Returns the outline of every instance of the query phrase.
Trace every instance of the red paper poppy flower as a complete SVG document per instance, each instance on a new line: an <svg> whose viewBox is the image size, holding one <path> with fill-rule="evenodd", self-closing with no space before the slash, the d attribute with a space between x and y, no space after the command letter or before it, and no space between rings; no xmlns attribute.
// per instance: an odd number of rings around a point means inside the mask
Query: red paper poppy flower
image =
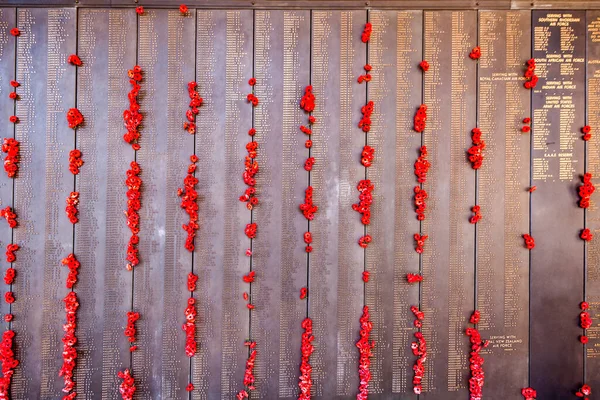
<svg viewBox="0 0 600 400"><path fill-rule="evenodd" d="M529 387L527 388L523 388L521 392L523 397L526 399L524 400L535 400L537 396L537 394L535 390L533 388Z"/></svg>
<svg viewBox="0 0 600 400"><path fill-rule="evenodd" d="M69 55L67 60L69 64L77 66L81 66L82 64L81 60L78 55L74 54L70 55Z"/></svg>
<svg viewBox="0 0 600 400"><path fill-rule="evenodd" d="M20 83L14 80L12 80L11 79L10 84L13 88L16 88L20 86Z"/></svg>
<svg viewBox="0 0 600 400"><path fill-rule="evenodd" d="M10 116L9 121L12 123L17 123L19 122L19 118L16 116Z"/></svg>
<svg viewBox="0 0 600 400"><path fill-rule="evenodd" d="M142 15L144 12L144 8L143 6L140 6L136 7L136 12L138 15Z"/></svg>
<svg viewBox="0 0 600 400"><path fill-rule="evenodd" d="M185 4L181 4L179 8L180 13L185 14L188 12L188 8Z"/></svg>
<svg viewBox="0 0 600 400"><path fill-rule="evenodd" d="M477 46L473 48L470 53L469 56L471 59L476 60L480 58L481 56L481 51L479 46Z"/></svg>
<svg viewBox="0 0 600 400"><path fill-rule="evenodd" d="M529 124L531 121L532 120L528 117L524 118L522 122L525 124Z"/></svg>
<svg viewBox="0 0 600 400"><path fill-rule="evenodd" d="M583 344L587 344L589 340L589 338L587 336L583 335L582 334L579 338L580 342Z"/></svg>
<svg viewBox="0 0 600 400"><path fill-rule="evenodd" d="M430 66L428 62L426 60L422 60L419 65L421 69L425 72L427 72Z"/></svg>
<svg viewBox="0 0 600 400"><path fill-rule="evenodd" d="M256 79L253 77L249 79L248 83L250 86L254 86L256 83Z"/></svg>
<svg viewBox="0 0 600 400"><path fill-rule="evenodd" d="M20 35L20 31L19 29L15 27L10 30L10 34L15 37Z"/></svg>

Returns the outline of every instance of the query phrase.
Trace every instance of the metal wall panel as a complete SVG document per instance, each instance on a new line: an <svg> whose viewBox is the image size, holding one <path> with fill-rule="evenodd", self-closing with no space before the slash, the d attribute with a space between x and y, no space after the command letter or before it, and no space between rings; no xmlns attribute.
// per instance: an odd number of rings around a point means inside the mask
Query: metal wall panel
<svg viewBox="0 0 600 400"><path fill-rule="evenodd" d="M299 300L300 288L307 285L307 257L304 247L303 235L309 225L297 206L303 202L305 189L308 183L308 173L302 168L309 151L304 146L304 134L300 132L299 126L307 123L307 117L299 106L299 100L310 80L310 12L257 11L255 15L255 92L260 101L254 112L255 141L259 142L258 155L260 171L257 182L260 203L254 210L253 219L258 225L259 235L253 243L253 267L259 276L252 286L252 299L256 306L251 315L251 339L256 340L259 350L256 363L257 397L263 398L276 393L283 398L296 398L299 391L297 385L299 372L302 329L300 325L307 312L306 300Z"/></svg>
<svg viewBox="0 0 600 400"><path fill-rule="evenodd" d="M585 12L556 12L534 11L533 16L533 56L536 60L539 82L532 95L533 123L532 179L537 189L531 197L531 230L537 246L531 251L530 318L531 352L530 385L538 390L538 396L546 398L561 398L563 394L576 390L583 376L583 349L578 340L581 330L578 326L579 303L583 300L584 245L579 236L584 220L583 210L577 207L578 191L584 169L584 145L579 133L585 113ZM549 365L561 365L561 368L548 368Z"/></svg>
<svg viewBox="0 0 600 400"><path fill-rule="evenodd" d="M422 225L424 234L429 236L423 255L423 267L422 310L425 314L423 333L428 345L427 373L423 382L425 392L424 397L442 396L446 399L458 399L467 395L468 357L470 346L464 331L474 306L474 227L469 224L470 211L475 199L475 174L466 158L466 151L471 145L470 131L476 124L476 62L468 58L469 51L477 44L477 13L465 11L437 11L424 13L424 58L431 64L431 69L425 74L424 101L428 108L428 125L423 134L423 141L428 150L431 167L424 187L429 196L428 209Z"/></svg>
<svg viewBox="0 0 600 400"><path fill-rule="evenodd" d="M586 143L586 157L587 161L586 172L590 172L594 178L593 182L597 187L600 174L600 143L597 139L597 127L600 127L600 11L588 11L586 15L586 25L587 29L586 42L587 53L586 58L586 107L587 115L586 124L593 127L592 135L593 139ZM584 382L592 386L600 384L597 371L600 366L600 314L599 310L600 302L600 242L596 240L586 243L586 265L585 286L584 290L585 300L591 304L590 313L593 320L593 326L586 332L590 342L585 347L585 371ZM600 237L600 211L597 201L592 197L591 205L586 211L586 225L596 237Z"/></svg>
<svg viewBox="0 0 600 400"><path fill-rule="evenodd" d="M372 127L367 139L369 145L375 148L375 162L366 172L375 187L371 223L367 229L374 239L366 251L366 270L370 272L370 281L366 284L365 297L374 324L372 338L376 343L371 367L373 379L369 389L371 398L388 398L399 391L407 398L414 397L412 386L412 367L414 360L410 346L414 330L410 305L419 303L419 285L409 286L406 280L406 273L419 271L419 257L413 248L413 234L419 231L419 223L412 209L411 199L416 181L413 167L421 142L421 135L412 131L412 116L410 110L415 109L421 103L422 74L418 66L422 56L422 12L373 11L369 13L369 20L373 25L373 33L370 40L368 61L373 67L372 80L368 85L368 97L375 105Z"/></svg>
<svg viewBox="0 0 600 400"><path fill-rule="evenodd" d="M316 160L324 160L316 163L311 174L311 184L314 189L314 203L320 208L311 227L314 244L314 249L310 258L309 295L309 316L312 320L315 339L315 350L311 357L313 368L313 395L318 398L328 399L334 397L336 392L336 380L332 378L337 375L337 364L338 322L336 316L338 304L337 291L333 289L337 287L339 278L338 229L340 207L338 203L340 164L339 145L340 87L339 83L340 51L339 31L340 27L340 13L328 11L312 11L312 48L311 81L316 99L316 107L313 113L317 121L313 130L312 139L314 143L312 153Z"/></svg>
<svg viewBox="0 0 600 400"><path fill-rule="evenodd" d="M73 188L73 178L68 171L68 154L74 143L73 132L68 128L65 117L67 110L75 104L75 69L66 65L66 57L75 50L75 9L19 9L18 14L18 26L21 32L17 52L17 79L21 84L16 110L20 120L16 130L16 138L21 144L21 169L15 187L15 210L18 216L19 225L14 233L15 242L21 246L19 253L21 269L13 287L16 300L12 307L15 317L13 328L19 335L16 356L21 363L14 376L12 388L13 396L22 398L47 396L60 386L58 371L62 363L62 326L64 319L62 300L66 293L63 270L60 260L72 251L73 228L64 212L64 201Z"/></svg>
<svg viewBox="0 0 600 400"><path fill-rule="evenodd" d="M530 116L530 92L523 87L523 61L530 58L530 48L521 44L531 42L530 11L492 12L479 13L479 40L482 56L479 62L478 99L478 120L486 145L483 167L478 171L477 203L481 208L483 217L477 224L477 308L481 313L481 321L477 326L483 338L490 340L490 346L483 354L485 361L484 370L486 374L484 394L495 398L509 398L518 394L518 388L528 387L528 350L529 254L523 247L522 234L529 231L529 147L530 135L521 132L524 118Z"/></svg>
<svg viewBox="0 0 600 400"><path fill-rule="evenodd" d="M225 177L225 137L226 115L222 110L226 110L226 83L224 73L226 69L227 15L226 11L197 11L196 54L197 52L196 78L199 84L198 90L204 102L197 120L197 130L195 144L195 151L200 157L196 175L199 180L198 187L203 191L198 201L200 215L202 215L195 245L194 260L194 270L199 276L197 287L197 331L198 353L191 361L191 372L192 380L197 390L192 392L192 399L221 398L221 375L222 361L221 352L224 333L221 324L221 318L225 309L222 304L225 270L224 255L225 219L224 194L227 183ZM239 343L232 343L237 346L229 351L228 357L236 355L236 363L243 363L241 351L234 354L233 350L239 349ZM231 284L236 282L231 274ZM231 385L235 384L232 377Z"/></svg>
<svg viewBox="0 0 600 400"><path fill-rule="evenodd" d="M78 71L77 86L77 106L85 117L85 124L78 129L77 146L85 163L77 176L77 188L80 193L79 221L75 234L75 252L81 264L78 284L75 288L80 300L78 315L78 366L75 370L78 396L89 398L119 398L117 372L130 367L129 345L124 335L126 313L131 307L131 273L125 269L126 245L130 233L122 212L126 207L125 173L135 153L121 138L124 132L122 112L130 106L127 97L129 84L126 71L136 64L136 14L126 10L80 10L78 17L78 53L84 64Z"/></svg>

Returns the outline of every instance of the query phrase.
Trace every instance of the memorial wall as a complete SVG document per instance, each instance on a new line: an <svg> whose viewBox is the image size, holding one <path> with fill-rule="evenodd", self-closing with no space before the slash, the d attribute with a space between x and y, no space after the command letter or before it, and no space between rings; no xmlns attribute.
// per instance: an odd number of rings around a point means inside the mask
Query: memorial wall
<svg viewBox="0 0 600 400"><path fill-rule="evenodd" d="M575 399L600 390L600 212L593 189L600 172L600 10L537 10L249 9L163 8L142 4L135 7L0 6L0 130L5 171L0 171L0 247L6 248L0 309L2 325L0 399L445 399Z"/></svg>

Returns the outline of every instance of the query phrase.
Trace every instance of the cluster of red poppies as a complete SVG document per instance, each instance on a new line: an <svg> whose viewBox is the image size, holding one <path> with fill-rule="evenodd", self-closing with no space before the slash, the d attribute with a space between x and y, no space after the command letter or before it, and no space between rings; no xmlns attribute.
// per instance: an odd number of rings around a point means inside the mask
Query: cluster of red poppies
<svg viewBox="0 0 600 400"><path fill-rule="evenodd" d="M413 237L416 243L415 249L417 253L422 254L424 250L424 246L425 242L428 238L428 235L421 235L418 233L414 233Z"/></svg>
<svg viewBox="0 0 600 400"><path fill-rule="evenodd" d="M245 158L245 169L243 173L243 177L244 183L250 187L246 189L244 195L240 196L239 200L246 203L248 209L251 210L254 206L258 204L258 198L256 195L256 190L254 186L256 185L256 179L253 177L259 172L259 165L256 160L257 154L258 142L253 141L246 143L246 149L248 154Z"/></svg>
<svg viewBox="0 0 600 400"><path fill-rule="evenodd" d="M430 67L429 63L425 60L424 60L419 63L419 67L421 68L423 72L427 72L428 71Z"/></svg>
<svg viewBox="0 0 600 400"><path fill-rule="evenodd" d="M307 85L299 104L301 109L308 114L308 126L300 125L300 131L305 134L312 135L312 126L316 121L315 117L311 115L315 108L315 97L312 86ZM313 186L306 186L304 203L300 204L299 208L307 220L312 221L316 212L318 211L318 206L314 205L313 200ZM309 172L309 177L316 158L311 157L312 140L307 139L304 146L309 149L308 155L310 155L305 162L304 169ZM306 245L305 250L307 253L311 253L313 249L312 245L312 234L308 231L304 233L303 239ZM307 295L307 289L305 289L304 298L301 293L301 299L305 298ZM310 387L308 387L308 391L310 394Z"/></svg>
<svg viewBox="0 0 600 400"><path fill-rule="evenodd" d="M530 387L526 387L528 388L523 388L521 392L525 400L536 400L537 394L536 390Z"/></svg>
<svg viewBox="0 0 600 400"><path fill-rule="evenodd" d="M4 168L9 178L14 178L18 170L18 163L20 159L20 142L12 138L4 138L2 146L2 152L7 153L4 162Z"/></svg>
<svg viewBox="0 0 600 400"><path fill-rule="evenodd" d="M423 278L421 274L417 274L409 273L407 275L407 280L409 284L421 282L423 281Z"/></svg>
<svg viewBox="0 0 600 400"><path fill-rule="evenodd" d="M372 241L372 237L368 234L359 238L358 243L361 248L367 248L369 243Z"/></svg>
<svg viewBox="0 0 600 400"><path fill-rule="evenodd" d="M483 155L483 151L486 146L485 142L481 138L481 130L478 128L474 128L472 131L472 140L473 146L469 148L468 152L470 161L473 169L479 169L481 166L484 158Z"/></svg>
<svg viewBox="0 0 600 400"><path fill-rule="evenodd" d="M5 275L4 279L5 283L5 284L10 285L14 282L14 279L16 275L15 269L11 267L10 267L6 270Z"/></svg>
<svg viewBox="0 0 600 400"><path fill-rule="evenodd" d="M361 108L362 117L358 124L358 127L362 129L363 132L367 133L370 131L371 125L371 116L374 109L374 103L373 101L369 101L368 103Z"/></svg>
<svg viewBox="0 0 600 400"><path fill-rule="evenodd" d="M367 43L369 41L371 33L372 33L372 24L369 22L367 22L364 27L361 37L361 39L363 43Z"/></svg>
<svg viewBox="0 0 600 400"><path fill-rule="evenodd" d="M123 114L124 124L127 130L123 137L126 142L132 145L133 150L139 150L140 147L139 142L140 136L139 127L143 119L143 115L139 112L140 106L137 100L139 94L140 88L139 82L142 80L142 71L141 67L136 65L133 69L128 70L129 81L132 87L131 91L128 94L129 103L130 103L129 109L125 110Z"/></svg>
<svg viewBox="0 0 600 400"><path fill-rule="evenodd" d="M247 101L249 102L255 107L258 105L259 101L259 99L252 93L251 93L247 95Z"/></svg>
<svg viewBox="0 0 600 400"><path fill-rule="evenodd" d="M8 243L6 247L6 254L5 252L7 264L8 263L13 263L16 259L15 251L19 250L20 246L17 244Z"/></svg>
<svg viewBox="0 0 600 400"><path fill-rule="evenodd" d="M478 60L481 56L481 50L479 46L475 46L471 51L469 55L470 58L474 60Z"/></svg>
<svg viewBox="0 0 600 400"><path fill-rule="evenodd" d="M584 228L586 229L583 229L580 235L580 238L585 241L591 241L593 238L593 234L592 234L590 229L588 228Z"/></svg>
<svg viewBox="0 0 600 400"><path fill-rule="evenodd" d="M79 192L74 192L70 193L66 200L66 207L65 211L67 216L72 224L79 222L77 215L78 213L77 206L79 203Z"/></svg>
<svg viewBox="0 0 600 400"><path fill-rule="evenodd" d="M580 198L579 205L582 208L588 208L590 204L590 198L592 194L593 194L595 190L595 186L591 183L592 175L590 172L584 174L583 179L583 185L579 186L579 194Z"/></svg>
<svg viewBox="0 0 600 400"><path fill-rule="evenodd" d="M301 300L305 299L308 295L308 288L304 287L303 286L300 290L300 298Z"/></svg>
<svg viewBox="0 0 600 400"><path fill-rule="evenodd" d="M422 133L424 130L426 126L427 114L427 107L425 104L421 104L417 110L414 117L414 124L413 129L417 132Z"/></svg>
<svg viewBox="0 0 600 400"><path fill-rule="evenodd" d="M475 328L466 328L466 335L470 337L471 349L469 360L471 375L469 382L470 400L480 400L482 397L482 391L484 384L485 375L483 369L484 360L480 353L482 349L488 347L489 343L487 340L483 341L478 330ZM473 323L473 316L471 316L471 322Z"/></svg>
<svg viewBox="0 0 600 400"><path fill-rule="evenodd" d="M538 81L538 77L535 73L536 66L535 62L534 58L530 59L526 62L527 68L525 72L524 76L526 80L524 83L524 87L527 89L532 89L536 87Z"/></svg>
<svg viewBox="0 0 600 400"><path fill-rule="evenodd" d="M590 399L586 396L590 396L592 392L591 388L589 385L585 384L575 393L576 396L585 399L583 400L588 400Z"/></svg>
<svg viewBox="0 0 600 400"><path fill-rule="evenodd" d="M587 311L589 308L589 303L585 301L580 303L580 307L582 311L580 314L580 325L583 330L584 328L584 334L579 337L580 342L584 344L588 343L588 338L585 331L591 327L592 323L592 319Z"/></svg>
<svg viewBox="0 0 600 400"><path fill-rule="evenodd" d="M525 245L528 250L532 250L535 246L535 241L533 237L531 235L527 234L524 234L522 235L525 242Z"/></svg>
<svg viewBox="0 0 600 400"><path fill-rule="evenodd" d="M312 320L309 318L305 318L302 322L301 327L305 330L302 335L301 350L301 361L300 370L301 374L299 380L300 393L297 400L310 400L312 396L311 395L312 380L311 376L312 372L312 367L310 363L310 356L314 351L314 347L312 343L315 340L312 332Z"/></svg>
<svg viewBox="0 0 600 400"><path fill-rule="evenodd" d="M315 105L315 97L313 91L312 85L308 85L305 87L305 91L300 101L300 108L302 108L305 112L309 113L313 111L314 111ZM314 123L314 121L310 121L308 122Z"/></svg>
<svg viewBox="0 0 600 400"><path fill-rule="evenodd" d="M136 390L135 381L129 369L125 369L124 371L118 371L118 377L124 380L120 385L119 390L123 400L133 400L134 394Z"/></svg>
<svg viewBox="0 0 600 400"><path fill-rule="evenodd" d="M69 171L74 175L76 175L80 173L79 169L84 163L84 162L81 158L82 154L80 150L76 149L70 151L69 156Z"/></svg>
<svg viewBox="0 0 600 400"><path fill-rule="evenodd" d="M375 148L371 147L372 146L365 145L363 148L361 155L361 164L365 167L369 167L371 166L374 159Z"/></svg>
<svg viewBox="0 0 600 400"><path fill-rule="evenodd" d="M9 393L12 377L16 368L19 364L19 362L15 357L13 349L13 340L15 333L10 329L3 332L2 337L2 341L0 345L0 356L2 375L0 378L0 399L10 399Z"/></svg>
<svg viewBox="0 0 600 400"><path fill-rule="evenodd" d="M63 329L65 333L62 340L63 342L63 350L62 354L63 360L63 364L58 375L63 377L64 383L63 392L68 393L74 389L75 383L73 380L74 373L73 372L76 364L77 354L75 347L77 340L75 333L76 325L76 313L79 306L79 303L75 292L71 291L67 295L63 300L65 304L66 320L66 324L63 325Z"/></svg>
<svg viewBox="0 0 600 400"><path fill-rule="evenodd" d="M80 266L80 262L77 259L73 253L71 253L65 258L61 260L61 263L68 267L69 271L66 282L66 287L70 289L74 287L75 283L77 282L78 270Z"/></svg>
<svg viewBox="0 0 600 400"><path fill-rule="evenodd" d="M187 232L187 237L185 243L185 247L188 251L193 252L195 247L194 244L194 239L199 228L198 220L199 218L198 213L199 207L197 203L198 194L195 188L196 185L199 181L193 174L196 168L196 163L199 159L195 154L190 157L192 164L190 164L187 171L187 175L184 180L184 189L178 188L178 194L181 198L181 206L189 216L189 222L182 225L182 229Z"/></svg>
<svg viewBox="0 0 600 400"><path fill-rule="evenodd" d="M414 332L414 334L416 341L411 343L411 349L413 353L417 358L413 367L414 374L413 381L413 390L415 394L421 394L422 390L422 382L425 372L425 363L427 356L427 351L426 342L421 331ZM424 313L419 310L417 306L411 306L411 311L415 316L414 325L419 328L422 328L422 322L424 319Z"/></svg>
<svg viewBox="0 0 600 400"><path fill-rule="evenodd" d="M134 266L139 265L139 260L138 256L139 252L137 246L139 242L139 211L141 207L141 190L142 180L139 176L141 169L138 163L133 160L130 164L130 168L127 172L127 178L125 182L128 189L127 194L127 210L125 214L127 218L127 224L132 234L129 240L127 250L127 255L126 259L128 263L126 266L127 270L132 270Z"/></svg>
<svg viewBox="0 0 600 400"><path fill-rule="evenodd" d="M414 189L414 194L415 192L414 199L415 211L417 215L417 220L421 221L425 219L425 215L424 213L426 209L426 200L428 197L427 191L419 186L415 186Z"/></svg>
<svg viewBox="0 0 600 400"><path fill-rule="evenodd" d="M360 213L361 215L361 222L365 225L370 224L370 208L373 201L373 197L372 193L374 189L374 186L369 179L359 181L357 188L359 192L359 204L352 204L352 209Z"/></svg>
<svg viewBox="0 0 600 400"><path fill-rule="evenodd" d="M66 116L69 128L75 129L76 128L84 122L84 118L80 111L76 108L70 108L67 113Z"/></svg>
<svg viewBox="0 0 600 400"><path fill-rule="evenodd" d="M246 236L251 239L256 239L257 225L256 223L251 223L246 225L245 232Z"/></svg>
<svg viewBox="0 0 600 400"><path fill-rule="evenodd" d="M587 141L591 139L592 136L591 131L592 130L591 126L587 125L582 128L582 133L584 134L583 139L583 140Z"/></svg>
<svg viewBox="0 0 600 400"><path fill-rule="evenodd" d="M305 170L310 172L311 171L313 167L315 162L315 158L313 157L308 157L305 162L304 167Z"/></svg>
<svg viewBox="0 0 600 400"><path fill-rule="evenodd" d="M255 379L253 372L255 364L255 361L257 353L256 346L256 342L252 341L245 341L245 346L249 347L250 351L246 364L245 372L244 377L243 383L247 388L249 390L253 390L255 389L254 385ZM248 395L247 390L242 390L238 395L243 392L247 392L245 396L247 399Z"/></svg>
<svg viewBox="0 0 600 400"><path fill-rule="evenodd" d="M359 350L360 354L359 361L359 391L356 397L359 400L366 400L368 397L368 388L371 377L370 366L371 362L370 359L373 355L373 349L375 345L375 341L370 341L370 335L373 325L370 320L369 309L366 305L363 308L363 313L359 320L361 325L360 334L360 338L356 344L356 346Z"/></svg>
<svg viewBox="0 0 600 400"><path fill-rule="evenodd" d="M199 107L201 107L203 103L203 99L202 98L197 91L197 83L193 81L188 83L188 90L190 101L189 105L190 109L186 111L186 117L187 121L183 125L183 129L187 131L190 134L196 134L196 117L199 112Z"/></svg>
<svg viewBox="0 0 600 400"><path fill-rule="evenodd" d="M17 225L17 217L16 213L14 213L11 207L7 205L7 207L1 210L0 211L0 217L5 218L7 221L10 228L15 228Z"/></svg>
<svg viewBox="0 0 600 400"><path fill-rule="evenodd" d="M359 76L357 80L359 84L363 83L364 82L370 82L372 78L371 74L369 73L372 69L371 65L367 64L364 66L364 70L367 72L364 74Z"/></svg>
<svg viewBox="0 0 600 400"><path fill-rule="evenodd" d="M476 205L472 207L471 210L474 214L475 215L471 216L470 221L471 224L476 224L482 217L480 210L480 206L478 205Z"/></svg>
<svg viewBox="0 0 600 400"><path fill-rule="evenodd" d="M417 177L417 181L420 183L425 183L426 181L428 171L430 167L430 164L426 157L428 154L426 146L420 146L420 155L415 162L414 167L414 172Z"/></svg>
<svg viewBox="0 0 600 400"><path fill-rule="evenodd" d="M197 313L195 305L195 300L192 296L188 299L187 306L185 312L186 322L181 326L186 335L186 339L185 352L188 357L193 357L197 350L197 343L195 338L196 328L195 324ZM188 282L188 288L189 286L189 280Z"/></svg>
<svg viewBox="0 0 600 400"><path fill-rule="evenodd" d="M136 339L136 333L135 322L140 319L140 315L138 312L128 311L127 314L127 324L124 333L130 343L134 343ZM131 353L137 349L137 346L133 345L130 348Z"/></svg>
<svg viewBox="0 0 600 400"><path fill-rule="evenodd" d="M304 203L299 206L299 207L306 219L310 221L314 219L314 215L318 210L318 206L314 205L313 200L313 187L309 185L305 191L305 199Z"/></svg>
<svg viewBox="0 0 600 400"><path fill-rule="evenodd" d="M525 118L524 118L522 122L525 124L521 129L521 132L526 133L530 132L531 131L531 127L529 125L531 122L531 118L527 117Z"/></svg>

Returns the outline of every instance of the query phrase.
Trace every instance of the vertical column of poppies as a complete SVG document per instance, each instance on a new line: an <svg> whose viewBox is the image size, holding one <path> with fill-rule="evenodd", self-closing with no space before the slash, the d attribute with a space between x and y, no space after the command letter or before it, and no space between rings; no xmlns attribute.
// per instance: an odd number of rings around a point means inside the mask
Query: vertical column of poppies
<svg viewBox="0 0 600 400"><path fill-rule="evenodd" d="M362 117L357 125L365 135L365 144L362 150L360 163L365 167L365 179L360 180L357 186L359 193L359 203L352 205L353 210L361 214L361 221L364 227L363 234L358 241L358 245L365 250L372 239L367 232L367 227L370 222L370 208L372 204L374 186L368 178L367 169L373 162L375 150L368 145L368 135L371 125L371 118L374 108L374 101L367 101L361 109ZM359 320L360 324L359 339L355 346L359 349L359 385L357 399L367 399L369 391L368 387L371 379L370 364L370 359L373 355L374 341L370 341L370 334L372 330L372 324L370 320L369 307L364 304L362 315ZM368 20L367 12L367 21L360 39L366 45L367 63L364 67L366 73L359 76L357 80L359 84L365 83L366 87L365 91L368 99L368 83L371 79L370 72L372 68L368 63L368 43L372 30L372 25ZM365 266L362 275L362 279L365 284L369 281L369 272Z"/></svg>
<svg viewBox="0 0 600 400"><path fill-rule="evenodd" d="M198 213L199 207L197 202L198 194L195 188L199 181L195 176L197 166L196 163L200 160L196 154L190 156L190 164L187 169L187 174L183 181L184 187L178 189L178 196L181 197L181 206L185 211L189 218L188 222L181 227L187 233L184 248L193 254L195 248L194 241L196 233L199 228L199 218ZM193 294L196 288L196 284L198 277L193 271L193 264L192 269L187 276L187 290L191 293L184 311L185 321L182 327L186 337L185 348L185 352L188 357L194 356L197 350L196 333L196 321L197 311ZM199 109L204 101L197 91L197 83L192 81L187 84L188 94L190 99L189 108L185 114L185 121L183 125L183 129L190 134L194 135L197 131L196 126L196 118L199 113ZM193 382L189 382L185 389L191 392L194 388Z"/></svg>
<svg viewBox="0 0 600 400"><path fill-rule="evenodd" d="M312 113L315 107L315 97L312 90L312 86L310 85L305 88L304 94L300 101L300 107L308 116L308 125L300 125L300 131L309 137L305 142L304 146L308 151L308 157L304 164L304 168L307 172L308 178L308 185L305 191L305 196L304 203L300 204L299 208L307 220L307 231L304 233L303 238L306 245L305 250L307 254L307 261L309 261L312 250L312 235L310 231L310 223L314 218L315 214L318 210L318 206L313 203L313 188L310 184L311 173L315 160L312 156L312 128L316 120ZM307 317L302 321L301 326L304 330L301 340L301 359L299 383L300 392L298 398L300 400L311 399L312 377L311 379L312 367L310 363L310 356L314 351L314 347L312 343L314 339L312 328L312 319ZM308 297L308 287L302 287L300 293L300 299L302 300Z"/></svg>
<svg viewBox="0 0 600 400"><path fill-rule="evenodd" d="M424 187L427 179L427 174L431 165L427 158L428 154L426 146L422 145L419 149L419 155L414 164L414 173L417 183L413 190L414 194L413 201L417 220L420 222L419 231L412 236L415 242L415 250L420 256L424 250L424 244L428 237L427 235L422 235L422 221L426 218L425 213L427 204L428 194ZM413 305L409 308L415 317L413 324L417 329L414 335L416 340L411 343L411 349L413 354L416 358L413 368L413 392L420 395L422 391L422 382L425 372L425 363L427 356L427 346L426 341L421 331L422 323L425 316L423 311L421 311L417 305ZM421 104L416 111L413 120L413 130L422 136L426 127L427 115L427 105ZM406 279L409 284L420 284L423 280L421 266L416 273L407 273ZM419 67L424 74L429 70L430 66L426 59L420 62Z"/></svg>
<svg viewBox="0 0 600 400"><path fill-rule="evenodd" d="M252 125L248 132L251 139L246 145L247 155L244 163L245 167L242 176L244 183L248 186L245 191L238 200L246 204L246 208L250 211L250 222L245 227L244 231L246 235L250 240L250 247L245 251L246 256L250 258L250 272L242 277L243 281L249 284L250 288L249 292L242 292L243 299L247 301L246 305L249 311L254 309L251 297L251 285L254 281L256 277L256 273L252 269L252 255L253 241L256 237L257 231L257 225L253 219L253 208L258 205L259 201L256 189L256 179L255 177L259 170L259 165L256 159L257 155L258 143L254 138L256 131L254 127L254 111L252 111ZM243 382L244 388L237 393L236 398L239 400L250 397L248 391L255 390L254 386L255 378L253 373L257 354L256 345L255 341L249 339L243 344L248 347L249 353L246 364ZM255 90L256 80L253 76L248 82L252 92L247 95L247 101L252 107L256 107L259 103L259 99L255 96Z"/></svg>
<svg viewBox="0 0 600 400"><path fill-rule="evenodd" d="M9 398L10 387L13 374L19 362L15 357L13 348L13 344L15 333L12 329L12 322L13 318L12 309L12 304L15 300L12 290L16 273L13 265L16 260L15 251L19 250L19 245L11 242L7 244L6 253L6 260L10 265L5 273L4 282L9 286L9 290L5 292L5 300L9 305L9 312L4 315L4 319L8 324L8 328L3 332L0 344L0 359L2 375L0 378L0 398L6 399ZM18 169L18 164L20 160L19 143L14 137L15 128L13 128L13 138L4 138L2 146L2 151L7 154L4 163L4 168L9 178L13 179L13 188ZM0 216L6 219L11 230L17 226L17 217L10 206L0 210ZM10 85L12 89L9 94L9 98L14 101L13 114L16 113L16 102L19 98L17 92L17 88L21 85L15 80L11 80ZM20 32L17 27L10 29L10 33L16 42ZM15 115L10 116L10 122L14 124L18 123L18 117Z"/></svg>
<svg viewBox="0 0 600 400"><path fill-rule="evenodd" d="M139 251L137 247L139 240L140 220L139 211L141 207L141 190L143 182L140 176L142 167L134 160L130 164L130 168L126 173L125 185L128 189L126 193L127 199L126 222L131 232L126 251L126 270L133 272L135 266L139 264ZM142 71L141 67L136 65L133 69L128 70L129 81L131 88L128 97L130 105L123 113L124 123L127 130L123 137L126 143L130 144L136 155L140 148L139 141L141 136L139 128L143 119L138 101ZM118 372L118 377L123 380L120 386L120 392L123 400L131 400L136 390L135 381L129 368ZM127 312L127 323L124 333L130 344L130 352L137 350L135 322L140 318L140 313L133 311L133 303L132 310Z"/></svg>
<svg viewBox="0 0 600 400"><path fill-rule="evenodd" d="M465 334L470 338L469 368L471 375L469 381L470 400L481 399L484 383L483 358L480 353L481 349L487 347L490 342L482 340L477 327L480 321L480 311L475 309L470 318L469 322L474 327L467 327ZM482 131L477 125L471 132L472 145L467 151L467 155L472 168L475 172L475 185L478 186L478 170L482 167L484 158L485 142L482 138ZM475 204L471 209L473 214L468 221L475 226L475 238L477 235L477 229L476 225L482 217L480 207L475 198ZM475 46L470 53L468 57L477 62L481 56L481 50L479 46ZM480 85L477 79L476 86ZM476 279L474 284L477 285Z"/></svg>
<svg viewBox="0 0 600 400"><path fill-rule="evenodd" d="M76 397L75 384L73 380L77 357L77 351L75 347L77 340L76 334L77 310L79 307L79 303L74 287L77 282L78 271L80 264L74 253L70 253L68 256L61 260L61 263L68 268L68 274L66 280L66 287L69 291L63 300L65 304L66 321L63 327L64 335L62 340L63 344L63 349L62 353L63 361L59 374L63 379L64 383L63 392L67 394L62 399L72 399ZM70 108L66 115L67 122L69 127L74 130L74 148L69 154L69 171L74 175L73 187L73 191L68 194L66 201L66 207L65 211L68 219L73 225L73 233L75 230L75 225L78 221L78 216L79 192L76 191L77 175L79 172L79 167L83 165L81 158L81 153L77 148L77 128L84 122L84 118L80 111L76 108ZM68 56L67 62L76 68L82 65L80 58L75 54Z"/></svg>

